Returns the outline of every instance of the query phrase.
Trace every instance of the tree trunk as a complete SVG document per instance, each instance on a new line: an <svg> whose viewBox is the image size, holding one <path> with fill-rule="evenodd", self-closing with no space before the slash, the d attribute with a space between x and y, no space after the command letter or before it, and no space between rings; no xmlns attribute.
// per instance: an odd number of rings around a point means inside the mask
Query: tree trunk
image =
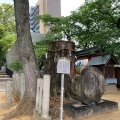
<svg viewBox="0 0 120 120"><path fill-rule="evenodd" d="M71 78L73 77L74 71L75 55L75 46L74 42L62 41L55 41L51 42L49 46L48 55L46 59L45 66L45 73L47 73L51 75L51 96L56 96L54 95L60 94L61 78L61 74L58 74L57 71L57 62L58 58L63 57L69 58L71 60L70 65L70 75L65 75L65 82L64 86L65 90L65 97L68 97L69 98L72 92L71 89Z"/></svg>
<svg viewBox="0 0 120 120"><path fill-rule="evenodd" d="M15 110L9 113L4 119L4 120L8 120L9 119L17 116L18 115L23 115L21 114L28 115L32 115L34 106L35 106L36 93L37 79L40 75L38 66L37 65L36 59L33 46L32 40L30 32L29 15L29 5L28 0L14 0L15 16L16 25L17 37L17 41L20 54L21 61L23 66L23 71L25 75L25 92L23 98L20 102L20 103Z"/></svg>

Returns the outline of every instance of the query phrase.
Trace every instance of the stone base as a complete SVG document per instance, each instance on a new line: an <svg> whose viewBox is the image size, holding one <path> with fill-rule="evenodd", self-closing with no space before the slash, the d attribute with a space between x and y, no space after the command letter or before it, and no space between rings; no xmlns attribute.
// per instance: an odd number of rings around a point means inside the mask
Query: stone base
<svg viewBox="0 0 120 120"><path fill-rule="evenodd" d="M105 94L110 94L111 93L118 92L116 84L108 84L106 85L105 86Z"/></svg>
<svg viewBox="0 0 120 120"><path fill-rule="evenodd" d="M101 100L98 105L94 106L88 106L84 104L83 104L80 102L75 102L64 104L64 109L66 113L70 116L74 118L80 118L89 116L102 113L105 112L109 112L114 110L118 110L118 103L116 102L105 100Z"/></svg>
<svg viewBox="0 0 120 120"><path fill-rule="evenodd" d="M33 111L33 119L36 120L51 120L51 118L49 117L45 118L39 115L38 112L36 112L35 108Z"/></svg>

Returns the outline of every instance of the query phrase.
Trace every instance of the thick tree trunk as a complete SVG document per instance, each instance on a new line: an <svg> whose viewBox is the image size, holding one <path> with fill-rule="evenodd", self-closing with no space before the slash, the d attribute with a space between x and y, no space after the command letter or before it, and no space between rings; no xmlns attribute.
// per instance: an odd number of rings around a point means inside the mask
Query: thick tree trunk
<svg viewBox="0 0 120 120"><path fill-rule="evenodd" d="M28 115L32 115L34 106L35 106L36 93L37 79L40 75L39 73L39 69L37 65L36 59L33 46L30 32L29 15L29 5L28 0L14 0L15 14L16 27L17 35L17 41L20 54L21 60L23 67L23 71L25 75L25 92L23 98L17 108L6 116L6 118L3 118L7 120L18 115L22 115L23 114Z"/></svg>
<svg viewBox="0 0 120 120"><path fill-rule="evenodd" d="M71 60L70 69L71 70L70 73L72 74L68 75L65 75L65 97L70 97L71 93L72 93L71 90L71 79L73 76L74 70L75 54L75 46L74 42L64 41L54 41L50 43L48 53L48 57L46 58L45 69L45 73L47 73L51 75L51 95L55 96L56 95L60 93L61 79L61 74L58 74L57 71L57 62L58 58L63 57L69 58Z"/></svg>

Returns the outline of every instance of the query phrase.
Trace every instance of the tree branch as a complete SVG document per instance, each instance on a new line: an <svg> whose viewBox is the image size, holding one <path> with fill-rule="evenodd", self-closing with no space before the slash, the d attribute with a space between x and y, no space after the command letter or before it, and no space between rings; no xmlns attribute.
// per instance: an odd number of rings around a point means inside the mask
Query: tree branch
<svg viewBox="0 0 120 120"><path fill-rule="evenodd" d="M115 23L117 27L117 22L115 21L113 17L109 12L105 11L104 12L101 10L99 10L100 13L108 15L114 23L114 25Z"/></svg>

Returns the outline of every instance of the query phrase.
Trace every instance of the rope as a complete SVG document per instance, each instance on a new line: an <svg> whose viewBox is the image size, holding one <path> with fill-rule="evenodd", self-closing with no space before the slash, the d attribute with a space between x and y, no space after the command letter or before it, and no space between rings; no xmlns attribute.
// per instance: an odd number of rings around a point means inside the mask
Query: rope
<svg viewBox="0 0 120 120"><path fill-rule="evenodd" d="M65 49L53 50L48 49L48 51L53 52L59 52L63 50L67 50L73 52L75 52L75 50L64 48Z"/></svg>

